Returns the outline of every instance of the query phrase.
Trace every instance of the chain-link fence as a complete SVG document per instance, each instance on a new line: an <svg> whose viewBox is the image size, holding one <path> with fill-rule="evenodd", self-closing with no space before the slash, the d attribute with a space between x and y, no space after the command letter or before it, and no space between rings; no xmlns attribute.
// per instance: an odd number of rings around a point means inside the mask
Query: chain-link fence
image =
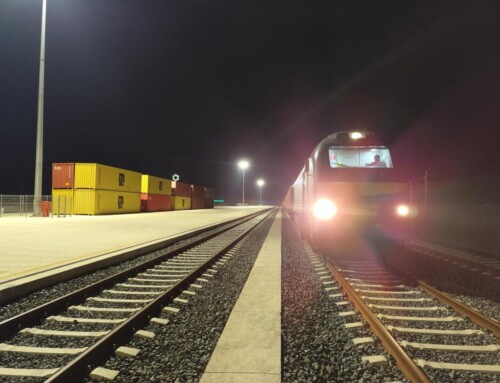
<svg viewBox="0 0 500 383"><path fill-rule="evenodd" d="M4 195L0 194L0 217L5 216L11 216L15 215L20 216L32 216L34 211L33 207L34 195ZM52 195L44 195L41 197L41 201L52 201Z"/></svg>

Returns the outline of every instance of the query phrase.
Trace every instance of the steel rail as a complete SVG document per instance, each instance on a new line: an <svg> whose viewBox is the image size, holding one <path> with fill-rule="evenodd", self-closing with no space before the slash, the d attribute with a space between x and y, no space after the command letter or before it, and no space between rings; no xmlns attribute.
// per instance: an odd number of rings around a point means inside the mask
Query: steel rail
<svg viewBox="0 0 500 383"><path fill-rule="evenodd" d="M114 329L107 335L101 339L71 362L62 368L55 374L45 381L47 383L63 383L79 381L89 374L91 369L102 364L103 361L113 354L118 344L122 344L132 338L137 329L141 328L147 325L152 317L161 313L162 308L172 301L177 295L181 294L183 290L187 289L191 283L208 269L233 247L277 210L275 208L270 211L266 211L267 215L257 224L250 227L229 244L195 270L186 276L120 325Z"/></svg>
<svg viewBox="0 0 500 383"><path fill-rule="evenodd" d="M410 244L408 247L409 249L417 252L424 251L429 252L433 254L446 259L450 261L458 262L480 270L483 272L486 272L496 276L500 275L499 272L492 273L491 268L485 265L474 260L468 259L450 254L434 249L429 248L416 244Z"/></svg>
<svg viewBox="0 0 500 383"><path fill-rule="evenodd" d="M46 303L36 307L30 310L0 322L0 342L8 340L16 334L21 328L33 326L45 318L66 309L68 306L76 304L89 296L97 294L103 290L108 288L137 274L180 253L188 250L243 223L255 218L257 216L270 210L264 210L248 216L243 219L238 219L228 226L212 234L164 254L143 263L136 265L89 285ZM207 229L207 231L213 230L213 227ZM195 235L200 235L198 231Z"/></svg>
<svg viewBox="0 0 500 383"><path fill-rule="evenodd" d="M342 287L357 309L368 323L373 331L381 341L384 347L392 356L395 360L397 365L403 374L413 383L432 383L421 369L416 364L413 360L393 337L362 299L349 284L338 270L328 261L325 262L329 270Z"/></svg>
<svg viewBox="0 0 500 383"><path fill-rule="evenodd" d="M452 307L455 311L468 317L472 321L480 326L489 330L498 338L500 338L500 323L492 318L486 316L452 297L445 293L440 291L423 281L418 281L418 286L428 293L430 295L434 297L444 304Z"/></svg>

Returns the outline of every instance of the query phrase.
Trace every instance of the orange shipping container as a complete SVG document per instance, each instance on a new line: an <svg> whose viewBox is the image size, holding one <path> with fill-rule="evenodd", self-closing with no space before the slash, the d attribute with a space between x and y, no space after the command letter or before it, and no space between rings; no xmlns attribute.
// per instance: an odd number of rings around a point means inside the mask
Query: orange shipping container
<svg viewBox="0 0 500 383"><path fill-rule="evenodd" d="M191 197L192 191L191 185L177 181L172 181L172 195L177 196Z"/></svg>
<svg viewBox="0 0 500 383"><path fill-rule="evenodd" d="M205 188L201 186L193 185L192 186L192 198L204 198Z"/></svg>
<svg viewBox="0 0 500 383"><path fill-rule="evenodd" d="M141 211L151 212L158 211L164 211L171 210L171 196L165 195L154 194L150 194L142 193L141 196Z"/></svg>
<svg viewBox="0 0 500 383"><path fill-rule="evenodd" d="M194 209L203 209L204 207L204 198L202 197L200 198L192 198L191 204L191 208Z"/></svg>
<svg viewBox="0 0 500 383"><path fill-rule="evenodd" d="M53 163L52 170L52 189L72 189L74 185L74 163Z"/></svg>

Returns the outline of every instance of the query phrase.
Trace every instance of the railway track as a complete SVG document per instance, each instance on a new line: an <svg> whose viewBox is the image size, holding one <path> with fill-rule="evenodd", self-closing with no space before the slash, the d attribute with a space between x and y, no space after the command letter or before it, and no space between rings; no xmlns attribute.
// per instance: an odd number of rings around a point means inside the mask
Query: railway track
<svg viewBox="0 0 500 383"><path fill-rule="evenodd" d="M455 264L472 272L480 274L484 278L491 278L500 281L500 261L491 257L467 250L454 248L444 245L422 240L415 240L410 242L408 246L410 250L451 263Z"/></svg>
<svg viewBox="0 0 500 383"><path fill-rule="evenodd" d="M339 314L348 320L345 327L357 328L366 322L392 356L403 373L411 382L425 382L436 381L436 376L447 374L446 382L450 375L458 374L466 377L467 381L493 381L500 377L500 343L498 339L500 332L500 324L447 295L422 282L408 283L399 276L394 274L375 260L367 260L360 257L355 259L334 259L325 261L328 269L339 284L339 290L330 295L342 307L352 304L356 310L347 310ZM353 342L360 345L375 342L374 338L353 338ZM347 319L358 315L362 315L362 320ZM345 300L346 295L350 301Z"/></svg>
<svg viewBox="0 0 500 383"><path fill-rule="evenodd" d="M255 215L218 233L119 273L72 293L0 323L0 376L29 378L57 382L79 381L90 373L98 376L112 372L92 369L113 353L127 357L139 351L118 346L126 343L133 336L149 338L155 335L140 329L151 323L162 326L168 323L168 315L178 311L171 303L182 304L217 273L219 267L223 267L226 260L221 258L229 252L265 218L273 212L267 211L259 217Z"/></svg>

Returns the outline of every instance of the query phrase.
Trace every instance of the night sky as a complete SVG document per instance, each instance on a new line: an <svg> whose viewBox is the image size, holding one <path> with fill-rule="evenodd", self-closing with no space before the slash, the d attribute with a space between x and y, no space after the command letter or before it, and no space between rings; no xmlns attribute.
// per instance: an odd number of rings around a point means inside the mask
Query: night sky
<svg viewBox="0 0 500 383"><path fill-rule="evenodd" d="M500 165L500 2L496 1L356 1L120 0L48 0L45 87L44 152L44 194L50 193L52 162L96 162L169 178L176 172L184 182L216 187L218 199L237 200L241 197L241 172L235 164L244 157L252 163L245 176L247 198L258 198L256 178L265 178L264 200L279 203L316 143L332 132L360 127L378 132L393 147L393 163L413 179L425 171L440 172ZM0 0L0 194L33 194L41 14L41 0Z"/></svg>

